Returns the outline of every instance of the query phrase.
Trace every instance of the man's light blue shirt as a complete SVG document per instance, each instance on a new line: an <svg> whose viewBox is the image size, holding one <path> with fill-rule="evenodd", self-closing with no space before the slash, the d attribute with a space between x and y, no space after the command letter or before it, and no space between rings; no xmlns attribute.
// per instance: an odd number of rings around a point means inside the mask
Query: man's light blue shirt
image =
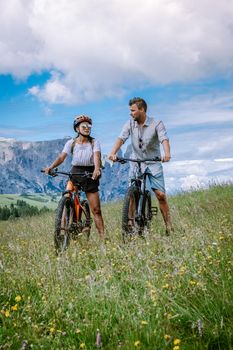
<svg viewBox="0 0 233 350"><path fill-rule="evenodd" d="M133 152L131 157L143 160L147 158L153 158L157 157L161 158L160 145L164 140L169 140L167 134L165 127L162 121L156 121L155 118L149 117L147 116L145 121L143 125L139 126L137 122L131 119L125 123L119 136L124 142L131 136L131 143ZM152 174L156 175L162 172L162 164L159 162L155 163L151 162L142 163L142 172L147 168L149 168Z"/></svg>

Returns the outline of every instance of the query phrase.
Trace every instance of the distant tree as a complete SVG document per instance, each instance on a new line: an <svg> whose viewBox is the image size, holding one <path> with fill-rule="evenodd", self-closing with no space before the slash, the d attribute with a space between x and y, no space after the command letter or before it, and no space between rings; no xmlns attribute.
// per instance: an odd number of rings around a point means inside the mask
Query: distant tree
<svg viewBox="0 0 233 350"><path fill-rule="evenodd" d="M25 201L21 200L17 200L16 205L20 207L24 207L28 205L27 204Z"/></svg>
<svg viewBox="0 0 233 350"><path fill-rule="evenodd" d="M15 218L19 217L19 213L17 207L14 207L16 206L12 203L11 202L10 208L10 212L11 212L10 216L11 218Z"/></svg>
<svg viewBox="0 0 233 350"><path fill-rule="evenodd" d="M50 209L45 206L44 206L40 209L40 213L45 213L50 211Z"/></svg>
<svg viewBox="0 0 233 350"><path fill-rule="evenodd" d="M48 208L44 206L40 209L37 208L39 207L29 205L28 203L22 200L17 200L16 205L15 205L11 203L9 208L6 205L3 207L0 206L0 220L4 220L13 219L20 217L32 216L41 214L49 211L49 209Z"/></svg>
<svg viewBox="0 0 233 350"><path fill-rule="evenodd" d="M1 207L0 212L0 219L3 220L8 220L11 214L10 207L9 209L6 205L3 207Z"/></svg>

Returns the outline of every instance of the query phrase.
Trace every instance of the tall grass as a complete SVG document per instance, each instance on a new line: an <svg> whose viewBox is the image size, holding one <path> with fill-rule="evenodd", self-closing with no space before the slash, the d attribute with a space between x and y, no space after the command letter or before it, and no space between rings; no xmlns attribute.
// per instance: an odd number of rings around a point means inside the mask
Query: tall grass
<svg viewBox="0 0 233 350"><path fill-rule="evenodd" d="M160 213L153 221L151 232L144 240L137 238L125 246L121 238L121 203L103 205L103 212L110 242L105 245L101 244L94 228L89 242L83 237L72 243L66 253L59 257L55 257L53 245L53 214L8 222L0 224L1 234L0 271L1 275L0 306L0 349L96 349L100 344L99 338L96 345L97 328L101 333L102 349L159 349L187 350L198 349L233 349L233 292L232 269L233 186L218 186L206 191L199 191L170 198L170 205L175 231L169 238L164 235L164 226Z"/></svg>

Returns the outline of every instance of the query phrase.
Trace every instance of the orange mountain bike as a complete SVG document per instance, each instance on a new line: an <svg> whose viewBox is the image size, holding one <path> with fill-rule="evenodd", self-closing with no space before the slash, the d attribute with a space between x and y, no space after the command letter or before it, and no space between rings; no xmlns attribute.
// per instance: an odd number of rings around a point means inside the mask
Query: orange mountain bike
<svg viewBox="0 0 233 350"><path fill-rule="evenodd" d="M72 181L72 176L76 175L83 179L84 178L91 177L92 173L87 172L83 173L74 173L59 171L56 169L52 171L51 170L50 175L54 177L59 175L68 176L68 180L66 186L66 190L63 192L56 211L55 220L54 242L56 251L57 253L61 253L65 251L69 245L71 238L76 240L81 233L85 233L89 239L92 221L91 218L89 204L87 199L81 199L82 188L81 185L75 186ZM40 171L44 172L43 170Z"/></svg>

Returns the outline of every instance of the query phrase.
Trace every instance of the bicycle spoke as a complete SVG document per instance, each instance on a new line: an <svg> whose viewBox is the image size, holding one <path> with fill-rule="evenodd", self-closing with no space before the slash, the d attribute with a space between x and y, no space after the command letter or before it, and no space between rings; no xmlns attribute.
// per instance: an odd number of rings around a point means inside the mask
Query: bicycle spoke
<svg viewBox="0 0 233 350"><path fill-rule="evenodd" d="M139 228L137 220L137 211L139 195L138 190L134 187L130 187L128 190L124 201L122 215L122 229L123 239L124 241L128 239L134 235L138 233Z"/></svg>
<svg viewBox="0 0 233 350"><path fill-rule="evenodd" d="M73 213L72 206L70 198L63 196L59 202L55 221L55 227L54 240L55 246L57 253L61 253L65 250L66 250L69 244L70 238L70 231L73 219Z"/></svg>

